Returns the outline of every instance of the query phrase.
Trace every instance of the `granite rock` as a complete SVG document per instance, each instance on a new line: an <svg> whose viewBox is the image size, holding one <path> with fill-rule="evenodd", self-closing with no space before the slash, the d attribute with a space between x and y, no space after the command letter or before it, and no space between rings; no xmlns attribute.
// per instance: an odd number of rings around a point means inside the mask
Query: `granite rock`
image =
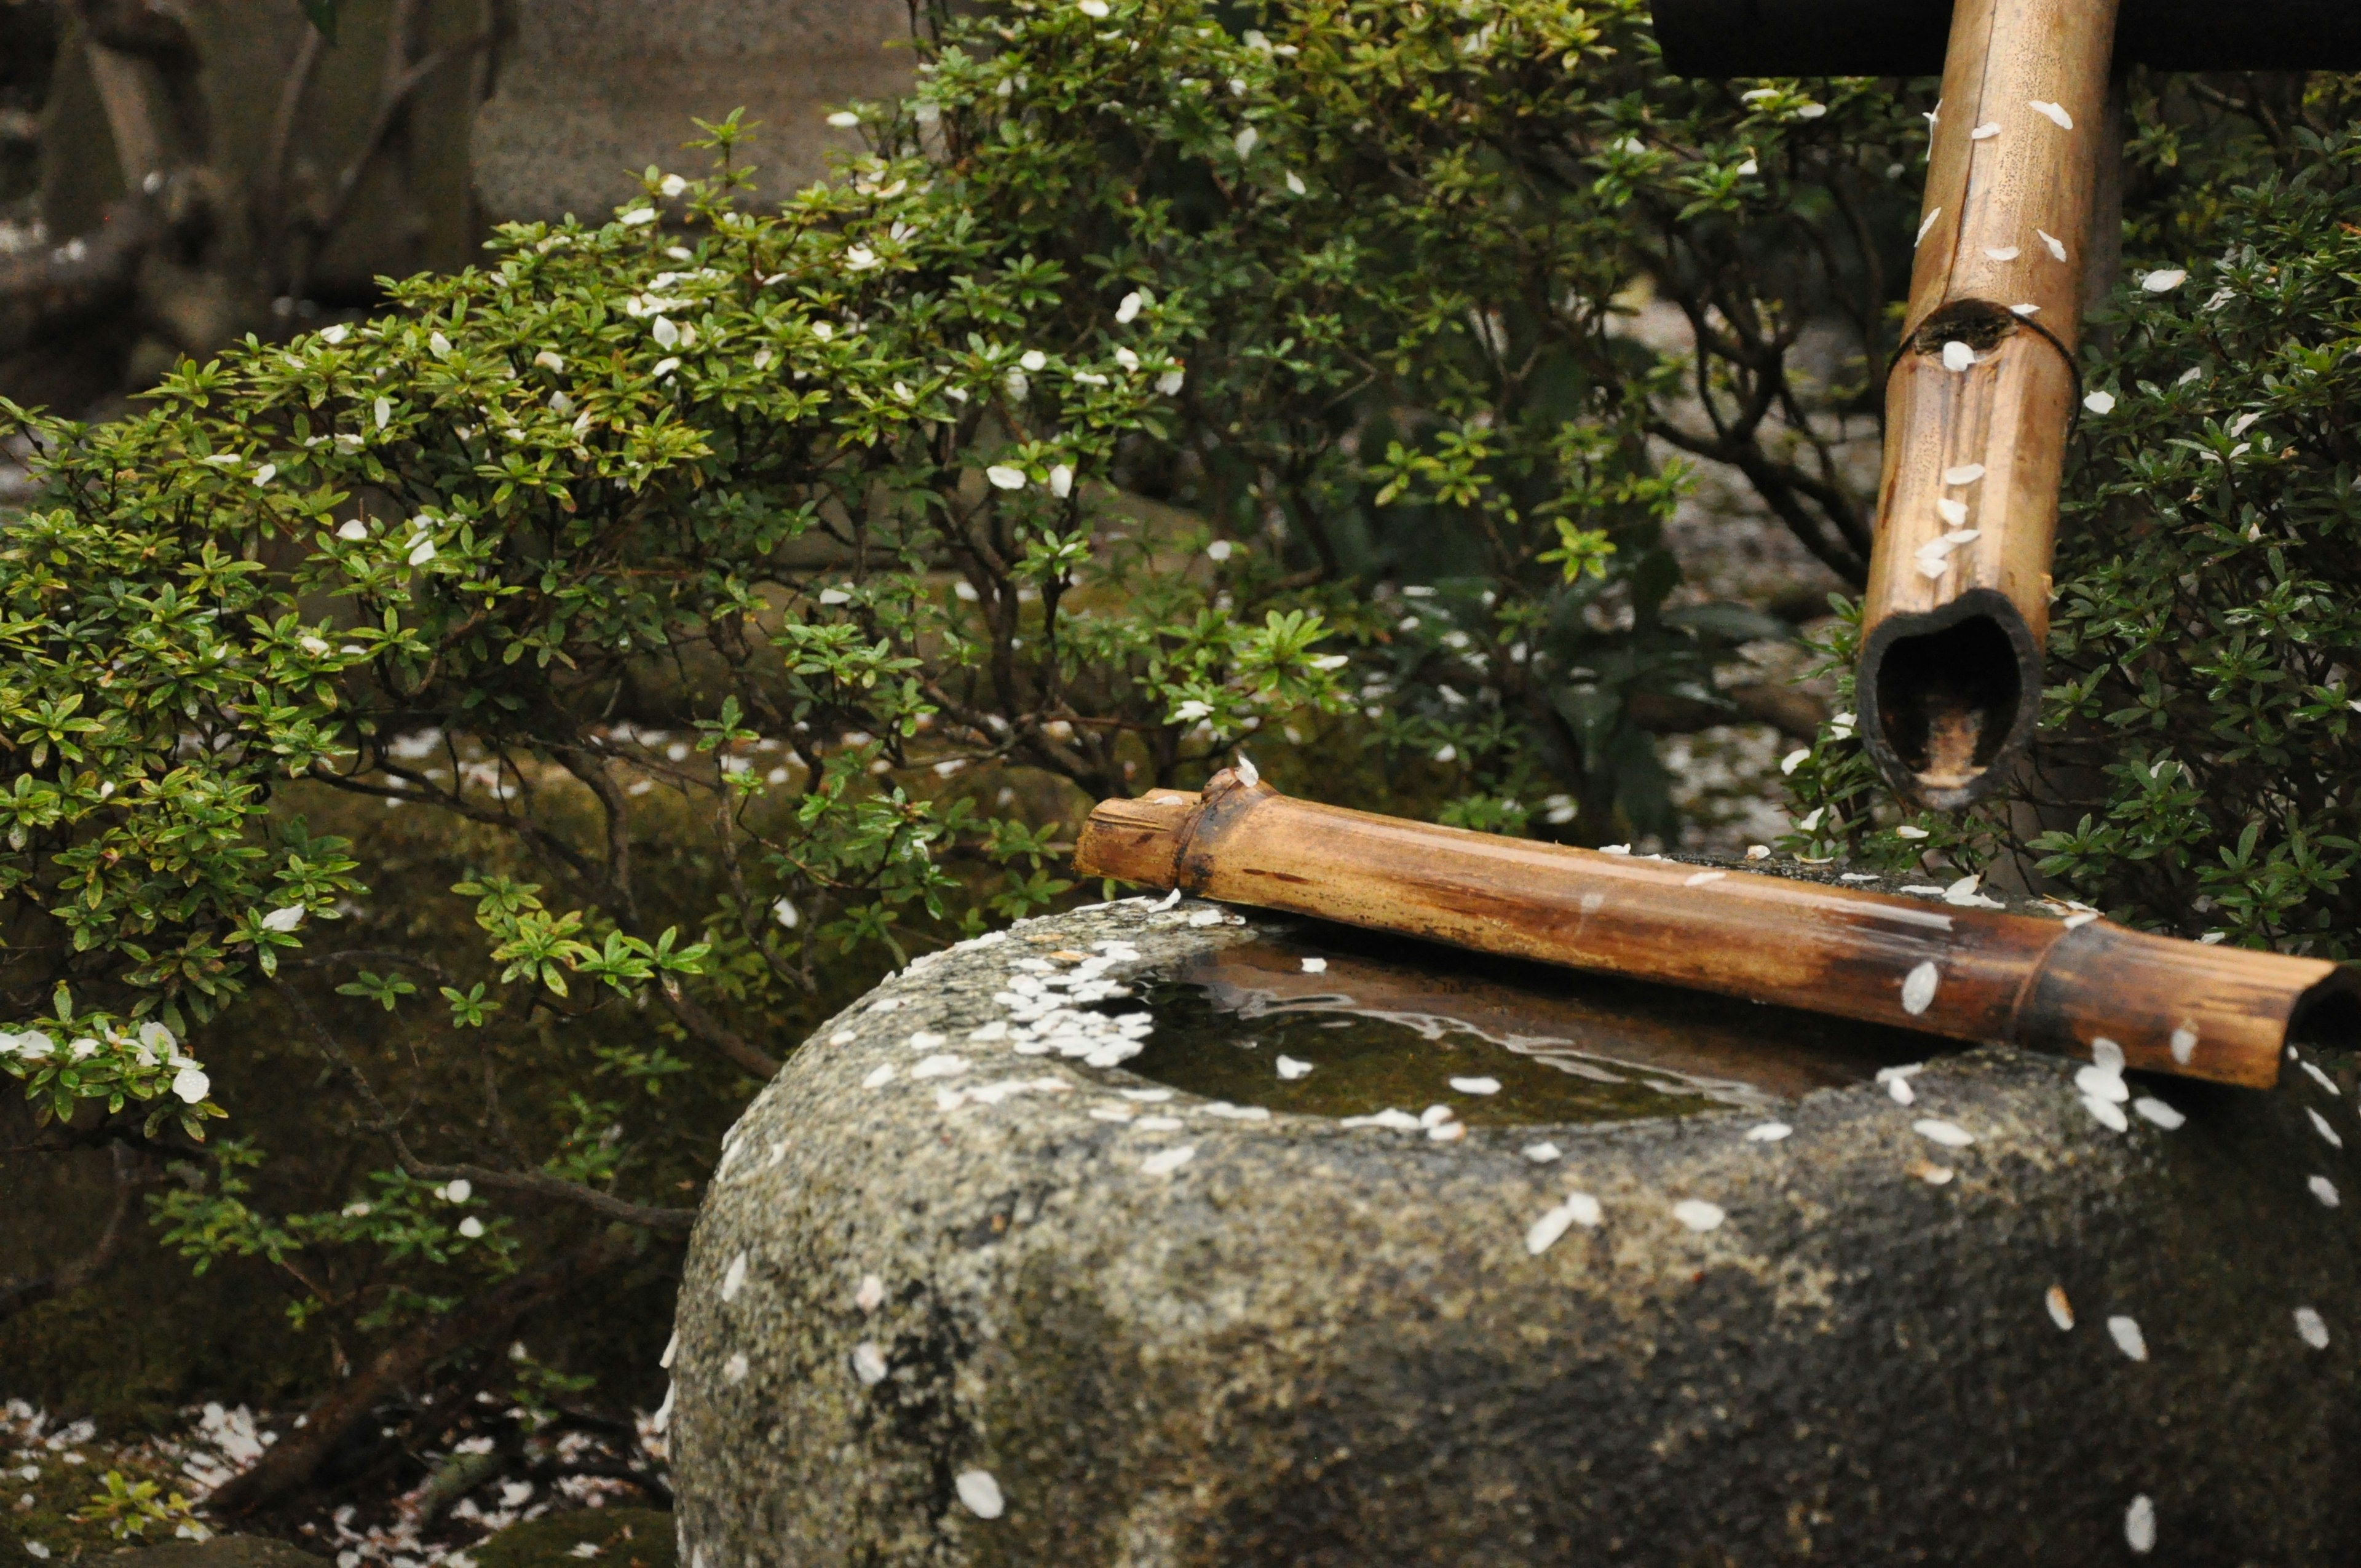
<svg viewBox="0 0 2361 1568"><path fill-rule="evenodd" d="M2121 1560L2151 1518L2159 1562L2307 1564L2348 1560L2361 1540L2361 1402L2356 1402L2354 1070L2324 1056L2271 1093L2134 1080L2188 1117L2175 1132L2136 1115L2119 1134L2085 1109L2068 1062L1993 1048L1939 1056L1915 1077L1908 1107L1874 1084L1809 1093L1781 1113L1790 1136L1750 1142L1745 1112L1562 1128L1475 1128L1455 1143L1305 1115L1239 1121L1182 1094L1148 1106L1133 1075L971 1037L1005 1016L1024 959L1114 942L1121 974L1241 938L1261 921L1140 900L1027 924L913 966L813 1036L732 1130L687 1256L672 1367L681 1560L694 1568L823 1563L1213 1568L1422 1564L2059 1563ZM1521 1152L1543 1135L1565 1152L1544 1164Z"/></svg>

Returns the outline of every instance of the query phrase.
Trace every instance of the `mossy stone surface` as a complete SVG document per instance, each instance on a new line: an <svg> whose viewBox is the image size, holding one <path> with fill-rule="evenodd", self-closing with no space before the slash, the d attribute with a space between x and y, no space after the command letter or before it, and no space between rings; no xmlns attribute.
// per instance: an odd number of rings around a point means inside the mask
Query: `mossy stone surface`
<svg viewBox="0 0 2361 1568"><path fill-rule="evenodd" d="M204 1541L172 1541L95 1559L110 1568L324 1568L328 1560L275 1538L227 1533Z"/></svg>
<svg viewBox="0 0 2361 1568"><path fill-rule="evenodd" d="M1812 1091L1777 1109L1791 1135L1754 1142L1751 1110L1562 1127L1474 1126L1455 1142L1298 1113L1240 1121L1185 1094L1154 1104L1178 1129L1113 1120L1137 1078L968 1037L998 1019L1024 958L1118 939L1166 968L1257 931L1130 903L1032 923L905 972L817 1033L734 1129L686 1259L678 1324L673 1449L685 1553L693 1568L857 1563L874 1568L1372 1568L1376 1565L2018 1564L2127 1560L2126 1513L2148 1498L2160 1563L2300 1565L2349 1561L2361 1535L2361 1295L2353 1063L2322 1057L2269 1093L2133 1080L2188 1119L2113 1132L2084 1108L2069 1061L1990 1048L1930 1060L1905 1106L1872 1081ZM1601 1220L1531 1251L1534 1224L1579 1191L1598 1200ZM1063 1084L946 1108L945 1088L1007 1079ZM912 1080L913 1065L942 1053L971 1058L967 1071ZM1974 1143L1949 1147L1923 1122L1966 1128ZM2320 1349L2296 1315L2309 1306L2329 1330ZM1522 1152L1541 1135L1564 1151L1544 1164Z"/></svg>
<svg viewBox="0 0 2361 1568"><path fill-rule="evenodd" d="M677 1568L673 1515L658 1508L610 1508L571 1509L515 1524L485 1540L468 1553L480 1568ZM577 1550L586 1543L598 1549L586 1559Z"/></svg>

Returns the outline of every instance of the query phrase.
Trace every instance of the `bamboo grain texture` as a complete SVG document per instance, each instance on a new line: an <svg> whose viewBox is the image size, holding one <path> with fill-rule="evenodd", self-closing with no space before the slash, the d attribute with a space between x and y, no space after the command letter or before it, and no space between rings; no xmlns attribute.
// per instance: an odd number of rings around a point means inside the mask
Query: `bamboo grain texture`
<svg viewBox="0 0 2361 1568"><path fill-rule="evenodd" d="M1298 801L1224 771L1202 794L1170 789L1099 804L1081 834L1075 862L1082 873L1412 936L1476 950L1663 982L1975 1042L2005 1043L2088 1058L2097 1039L2115 1042L2129 1067L2254 1087L2272 1085L2300 1015L2346 1027L2356 987L2337 964L2155 937L2094 919L2071 925L2045 916L1958 906L1783 878L1495 837Z"/></svg>
<svg viewBox="0 0 2361 1568"><path fill-rule="evenodd" d="M2102 149L2114 18L2113 0L1960 0L1936 117L1903 346L1886 388L1887 426L1864 628L1895 613L1929 613L1977 587L1999 591L2022 615L2037 646L2046 633L2059 489L2075 386L2069 357L2077 350ZM1954 343L1975 355L1964 369L1959 360Z"/></svg>

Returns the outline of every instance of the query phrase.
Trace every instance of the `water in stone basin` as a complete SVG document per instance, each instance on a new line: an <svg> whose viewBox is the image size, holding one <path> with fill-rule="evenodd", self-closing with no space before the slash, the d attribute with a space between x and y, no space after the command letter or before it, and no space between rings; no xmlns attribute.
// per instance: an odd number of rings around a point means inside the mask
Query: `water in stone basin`
<svg viewBox="0 0 2361 1568"><path fill-rule="evenodd" d="M1813 1090L1868 1080L1881 1069L1958 1048L1953 1042L1693 992L1520 963L1307 921L1281 937L1260 937L1134 981L1127 1011L1146 1001L1157 1025L1127 1070L1207 1098L1283 1112L1345 1117L1444 1106L1468 1124L1568 1124L1688 1114L1722 1108L1768 1112Z"/></svg>

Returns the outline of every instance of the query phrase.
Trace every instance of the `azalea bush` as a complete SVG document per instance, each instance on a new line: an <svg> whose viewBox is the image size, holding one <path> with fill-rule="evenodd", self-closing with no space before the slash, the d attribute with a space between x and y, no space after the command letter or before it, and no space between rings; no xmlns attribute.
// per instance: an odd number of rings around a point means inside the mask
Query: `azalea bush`
<svg viewBox="0 0 2361 1568"><path fill-rule="evenodd" d="M2136 147L2173 155L2161 188L2133 208L2135 256L2082 366L2088 393L2068 479L2037 765L2011 796L1955 819L1897 813L1884 799L1847 727L1833 728L1797 764L1801 852L1910 865L1934 853L1971 871L2004 863L2130 923L2195 938L2343 958L2361 948L2361 821L2350 783L2361 771L2361 622L2356 620L2361 525L2353 493L2360 392L2361 147L2347 128L2349 82L2322 79L2272 137L2252 101L2210 121L2148 99ZM1849 663L1853 637L1840 627L1828 652Z"/></svg>
<svg viewBox="0 0 2361 1568"><path fill-rule="evenodd" d="M213 1045L251 1040L257 1006L326 1069L337 1112L386 1157L322 1211L277 1213L249 1199L263 1150L233 1142L209 1178L157 1203L169 1239L199 1260L250 1253L288 1266L298 1320L326 1310L379 1331L432 1323L469 1288L522 1266L506 1206L522 1201L676 1234L694 1211L647 1190L667 1157L638 1141L634 1113L701 1076L724 1104L756 1084L847 953L874 973L911 950L1041 906L1060 893L1045 829L961 787L970 767L1023 762L1111 794L1162 743L1169 771L1201 711L1284 714L1340 702L1316 611L1214 614L1210 582L1156 565L1149 540L1102 526L1088 488L1182 376L1163 311L985 236L922 161L882 162L767 211L741 210L735 126L719 126L710 178L666 177L606 225L505 230L487 269L397 285L390 316L181 367L138 416L86 430L8 410L33 446L40 494L0 547L0 708L7 734L4 1064L48 1121L168 1147L229 1113ZM443 885L426 888L324 824L358 804L440 818ZM547 1100L511 1110L499 1077L514 1061ZM435 1125L455 1086L475 1128ZM372 898L391 871L405 902Z"/></svg>
<svg viewBox="0 0 2361 1568"><path fill-rule="evenodd" d="M1195 4L1087 7L1020 3L942 25L908 102L862 106L858 120L889 154L930 157L961 178L978 218L1074 271L1147 291L1164 309L1190 373L1157 430L1126 442L1118 476L1130 489L1184 508L1268 576L1310 597L1356 654L1351 678L1372 743L1430 784L1453 822L1598 842L1678 831L1651 731L1741 718L1720 681L1741 644L1794 632L1757 609L1686 595L1662 527L1697 464L1722 465L1839 576L1859 577L1869 550L1868 507L1844 465L1845 441L1873 433L1889 295L1906 273L1925 124L1894 82L1690 82L1664 74L1639 0L1578 7L1541 0L1429 8L1378 3L1273 6L1248 27ZM1687 343L1650 348L1631 329L1646 301L1677 311ZM1798 347L1815 322L1840 346L1807 372ZM1215 736L1240 734L1240 717L1209 703Z"/></svg>

